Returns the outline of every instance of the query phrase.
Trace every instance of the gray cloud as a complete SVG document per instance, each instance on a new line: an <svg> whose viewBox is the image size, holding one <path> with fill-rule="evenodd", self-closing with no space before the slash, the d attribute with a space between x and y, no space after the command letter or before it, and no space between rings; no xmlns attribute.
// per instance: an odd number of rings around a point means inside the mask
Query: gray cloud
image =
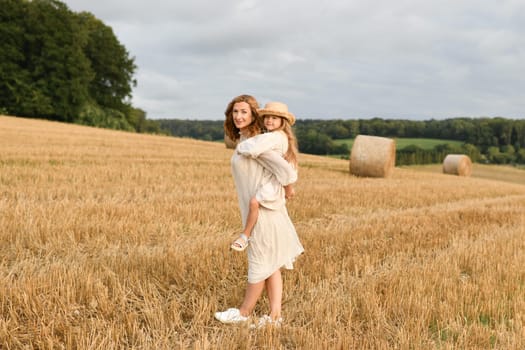
<svg viewBox="0 0 525 350"><path fill-rule="evenodd" d="M106 0L102 3L86 0L66 0L66 4L74 11L89 11L113 28L119 39L136 59L138 85L134 91L133 105L147 111L150 118L222 119L224 109L231 98L242 93L252 94L263 104L271 100L284 101L299 118L448 118L460 116L502 116L512 118L525 118L525 100L522 95L525 87L525 33L525 5L519 0L504 0L497 2L466 0L419 1L415 0L377 0L361 1L331 0L322 2L297 0L194 1L188 2Z"/></svg>

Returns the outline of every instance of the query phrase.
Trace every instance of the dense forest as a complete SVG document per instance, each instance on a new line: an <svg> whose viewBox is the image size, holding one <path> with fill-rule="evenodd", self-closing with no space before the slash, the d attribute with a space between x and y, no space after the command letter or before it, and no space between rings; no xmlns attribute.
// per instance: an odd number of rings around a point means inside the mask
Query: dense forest
<svg viewBox="0 0 525 350"><path fill-rule="evenodd" d="M115 36L112 29L88 12L74 13L62 2L54 0L0 0L0 113L39 118L110 128L141 132L158 132L158 123L147 120L145 111L132 107L130 101L132 89L136 83L133 77L136 67L134 60Z"/></svg>
<svg viewBox="0 0 525 350"><path fill-rule="evenodd" d="M379 136L394 138L419 138L442 139L444 143L436 146L431 150L426 150L414 145L408 146L397 150L396 162L400 165L409 164L417 164L440 163L448 153L460 153L469 155L473 161L498 164L525 164L525 120L498 118L455 118L451 119L419 121L411 120L387 120L378 118L367 120L298 120L294 127L301 152L322 155L337 155L348 158L350 146L335 141L355 138L359 134ZM173 136L194 138L213 141L224 141L223 121L209 121L164 119L159 121L161 128L166 130ZM462 141L462 147L449 145L446 140Z"/></svg>

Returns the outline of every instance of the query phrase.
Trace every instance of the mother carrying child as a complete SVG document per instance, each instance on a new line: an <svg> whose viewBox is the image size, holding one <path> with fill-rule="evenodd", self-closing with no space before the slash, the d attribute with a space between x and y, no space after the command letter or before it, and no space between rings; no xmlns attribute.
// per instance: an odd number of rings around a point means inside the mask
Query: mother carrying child
<svg viewBox="0 0 525 350"><path fill-rule="evenodd" d="M223 312L215 312L215 318L224 323L235 323L248 321L262 292L266 288L270 306L270 314L259 318L259 327L268 324L280 325L282 321L281 311L283 284L280 268L293 269L294 259L304 251L287 211L285 204L285 195L283 187L297 180L296 170L289 163L296 165L297 150L291 127L295 120L285 104L276 102L269 103L260 111L256 99L248 95L242 95L233 99L227 106L224 125L227 136L239 143L231 159L232 172L237 192L243 225L248 228L241 237L232 244L232 248L239 250L247 249L248 261L248 281L243 302L239 308L231 308ZM265 116L265 123L269 129L278 130L262 135L262 122L259 113ZM250 202L252 210L252 221L249 223ZM279 124L274 129L272 123Z"/></svg>

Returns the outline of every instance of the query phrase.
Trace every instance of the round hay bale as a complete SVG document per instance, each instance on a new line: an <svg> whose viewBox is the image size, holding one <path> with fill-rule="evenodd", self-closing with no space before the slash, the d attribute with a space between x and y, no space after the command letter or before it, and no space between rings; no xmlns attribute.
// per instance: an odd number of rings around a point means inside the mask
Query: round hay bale
<svg viewBox="0 0 525 350"><path fill-rule="evenodd" d="M226 147L226 148L231 149L235 149L237 144L235 141L231 140L231 138L225 134L224 136L224 140Z"/></svg>
<svg viewBox="0 0 525 350"><path fill-rule="evenodd" d="M472 164L471 160L468 156L460 154L450 154L445 157L443 164L443 173L448 174L452 174L462 176L470 176L472 172Z"/></svg>
<svg viewBox="0 0 525 350"><path fill-rule="evenodd" d="M395 166L396 148L395 140L388 138L374 136L358 135L354 141L351 152L350 159L350 171L353 175L368 177L389 177L392 173Z"/></svg>

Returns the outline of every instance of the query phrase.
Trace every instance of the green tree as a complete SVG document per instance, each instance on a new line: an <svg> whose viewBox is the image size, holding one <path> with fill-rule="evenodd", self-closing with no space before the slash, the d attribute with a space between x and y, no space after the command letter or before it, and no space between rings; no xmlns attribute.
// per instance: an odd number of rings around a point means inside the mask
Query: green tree
<svg viewBox="0 0 525 350"><path fill-rule="evenodd" d="M83 12L78 15L78 21L83 30L86 34L87 40L86 44L84 48L84 53L90 63L91 69L94 75L89 84L89 94L91 99L99 106L105 109L111 109L119 111L127 117L132 117L130 113L131 109L129 99L132 93L132 88L137 85L133 77L136 66L125 47L120 43L113 32L112 28L106 25L90 13Z"/></svg>
<svg viewBox="0 0 525 350"><path fill-rule="evenodd" d="M334 146L333 141L329 136L315 129L310 129L304 132L302 131L297 131L297 135L299 146L300 152L323 155L330 154Z"/></svg>
<svg viewBox="0 0 525 350"><path fill-rule="evenodd" d="M517 153L516 156L516 160L518 163L525 164L525 148L521 148Z"/></svg>
<svg viewBox="0 0 525 350"><path fill-rule="evenodd" d="M22 68L25 62L24 45L25 17L27 7L27 3L17 0L0 0L0 101L0 108L9 113L15 114L19 112L18 107L22 101L21 96L29 94L27 86L31 83L31 79L27 71Z"/></svg>
<svg viewBox="0 0 525 350"><path fill-rule="evenodd" d="M130 117L128 119L130 123L138 133L152 133L157 134L164 132L161 130L159 122L152 120L148 120L146 117L146 113L144 110L137 108L132 108L130 113Z"/></svg>
<svg viewBox="0 0 525 350"><path fill-rule="evenodd" d="M81 107L88 98L88 84L92 77L88 61L82 51L85 39L71 11L63 3L53 0L34 0L28 4L26 13L23 43L24 47L25 59L21 68L29 74L31 81L21 97L21 115L42 117L70 122L74 120Z"/></svg>
<svg viewBox="0 0 525 350"><path fill-rule="evenodd" d="M359 133L359 121L357 120L349 120L347 121L343 121L343 124L348 131L348 138L355 138Z"/></svg>
<svg viewBox="0 0 525 350"><path fill-rule="evenodd" d="M134 60L119 42L113 33L112 29L88 13L75 14L63 3L57 0L0 0L0 109L15 115L42 118L129 130L134 130L136 125L130 100L132 89L136 82L133 78L135 67Z"/></svg>
<svg viewBox="0 0 525 350"><path fill-rule="evenodd" d="M501 146L510 144L511 138L512 128L508 120L497 117L499 118L494 118L490 120L489 124L491 128L494 139L493 146Z"/></svg>
<svg viewBox="0 0 525 350"><path fill-rule="evenodd" d="M466 144L463 145L463 153L468 156L474 162L476 162L480 160L481 158L481 154L479 150L475 145L466 143Z"/></svg>
<svg viewBox="0 0 525 350"><path fill-rule="evenodd" d="M328 124L324 130L329 135L334 139L343 139L351 137L350 134L349 130L346 128L341 120L335 120Z"/></svg>

